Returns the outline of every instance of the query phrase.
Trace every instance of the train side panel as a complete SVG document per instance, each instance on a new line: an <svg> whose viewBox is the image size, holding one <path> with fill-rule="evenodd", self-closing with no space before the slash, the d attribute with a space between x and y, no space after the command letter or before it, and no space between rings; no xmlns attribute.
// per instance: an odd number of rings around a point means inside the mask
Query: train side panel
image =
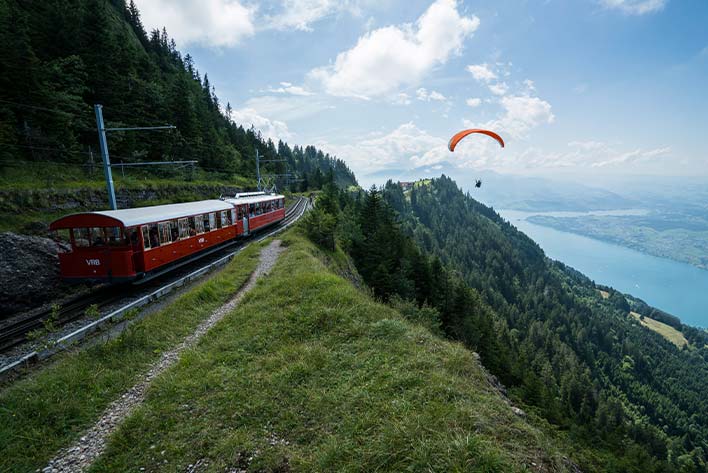
<svg viewBox="0 0 708 473"><path fill-rule="evenodd" d="M259 215L253 216L249 218L249 231L252 232L261 228L271 225L280 221L285 218L285 209L281 208L271 212Z"/></svg>
<svg viewBox="0 0 708 473"><path fill-rule="evenodd" d="M147 249L136 255L136 265L141 268L141 272L147 273L209 248L216 246L234 239L237 235L237 225L230 226L214 230L152 248Z"/></svg>
<svg viewBox="0 0 708 473"><path fill-rule="evenodd" d="M129 248L119 249L106 247L100 250L89 248L84 250L78 249L70 253L60 253L59 258L62 277L68 280L79 280L94 279L99 280L120 281L134 279L136 274L133 262L133 250Z"/></svg>

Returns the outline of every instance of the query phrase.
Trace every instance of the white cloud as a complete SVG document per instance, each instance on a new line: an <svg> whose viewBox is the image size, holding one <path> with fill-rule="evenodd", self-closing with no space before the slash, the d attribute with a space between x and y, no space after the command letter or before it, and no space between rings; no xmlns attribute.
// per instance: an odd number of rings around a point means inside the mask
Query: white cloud
<svg viewBox="0 0 708 473"><path fill-rule="evenodd" d="M480 106L482 101L481 100L480 98L469 98L466 100L466 104L469 106L474 108Z"/></svg>
<svg viewBox="0 0 708 473"><path fill-rule="evenodd" d="M656 12L662 10L669 0L600 0L600 2L605 8L618 10L624 13L634 15L641 15Z"/></svg>
<svg viewBox="0 0 708 473"><path fill-rule="evenodd" d="M428 92L426 88L420 88L416 90L416 98L421 101L445 101L446 97L440 93L436 91L432 91Z"/></svg>
<svg viewBox="0 0 708 473"><path fill-rule="evenodd" d="M354 145L350 144L340 145L328 143L316 143L322 149L344 160L359 176L387 170L409 170L417 167L436 164L444 160L448 153L445 139L433 136L411 122L402 124L394 130L385 135L360 140Z"/></svg>
<svg viewBox="0 0 708 473"><path fill-rule="evenodd" d="M271 93L287 94L301 96L309 96L314 94L300 86L296 86L289 82L280 82L280 87L275 88L271 87L265 91Z"/></svg>
<svg viewBox="0 0 708 473"><path fill-rule="evenodd" d="M138 4L143 21L147 29L160 28L165 27L170 35L181 45L190 44L200 44L216 47L229 47L237 45L245 38L252 36L255 32L254 20L255 8L242 4L240 0L203 0L199 2L195 2L188 0L139 0Z"/></svg>
<svg viewBox="0 0 708 473"><path fill-rule="evenodd" d="M491 84L488 87L489 89L493 94L501 96L506 94L507 93L509 89L508 85L504 82L501 83Z"/></svg>
<svg viewBox="0 0 708 473"><path fill-rule="evenodd" d="M286 30L293 29L303 31L312 31L312 24L325 18L346 11L358 14L359 10L355 1L320 0L283 0L282 7L275 15L268 15L264 20L269 27L280 30Z"/></svg>
<svg viewBox="0 0 708 473"><path fill-rule="evenodd" d="M397 94L392 98L392 102L396 105L407 105L411 104L411 96L406 93L402 92Z"/></svg>
<svg viewBox="0 0 708 473"><path fill-rule="evenodd" d="M522 95L512 95L501 97L500 102L504 110L503 114L499 118L477 126L484 128L495 130L503 135L506 134L516 138L524 138L530 130L540 125L553 123L555 118L551 110L551 105L547 102L537 97L533 97ZM465 120L465 124L472 127L476 125L469 121Z"/></svg>
<svg viewBox="0 0 708 473"><path fill-rule="evenodd" d="M458 13L456 0L436 0L421 16L415 23L380 28L367 33L359 39L354 47L337 55L335 62L328 66L316 68L310 72L310 77L321 82L330 95L368 98L387 94L406 84L415 84L435 67L446 62L451 55L459 52L465 39L479 27L479 20L476 16L464 17Z"/></svg>
<svg viewBox="0 0 708 473"><path fill-rule="evenodd" d="M497 75L490 69L488 64L484 64L472 65L468 65L467 69L473 76L475 80L482 82L489 82L496 79Z"/></svg>
<svg viewBox="0 0 708 473"><path fill-rule="evenodd" d="M278 139L287 140L292 139L294 135L289 131L286 122L275 120L271 120L261 115L254 108L243 108L241 109L233 110L230 118L236 123L248 128L252 125L263 134L264 138L270 138L277 142Z"/></svg>

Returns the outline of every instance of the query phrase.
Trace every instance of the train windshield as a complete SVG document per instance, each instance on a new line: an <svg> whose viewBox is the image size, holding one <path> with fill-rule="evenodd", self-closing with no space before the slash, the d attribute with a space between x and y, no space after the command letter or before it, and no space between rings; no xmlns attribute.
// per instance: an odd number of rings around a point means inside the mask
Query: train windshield
<svg viewBox="0 0 708 473"><path fill-rule="evenodd" d="M124 246L128 244L124 237L121 227L82 227L72 229L74 247L79 248L113 246Z"/></svg>

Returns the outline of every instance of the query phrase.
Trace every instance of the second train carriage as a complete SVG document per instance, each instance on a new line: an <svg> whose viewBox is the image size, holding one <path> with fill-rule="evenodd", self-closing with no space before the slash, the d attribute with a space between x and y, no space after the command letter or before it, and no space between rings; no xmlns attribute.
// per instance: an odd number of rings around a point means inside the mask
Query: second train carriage
<svg viewBox="0 0 708 473"><path fill-rule="evenodd" d="M82 213L70 215L54 221L50 226L51 230L66 232L71 245L71 251L59 254L61 277L71 281L90 281L117 282L137 279L162 270L236 238L280 221L285 217L284 199L283 195L269 195L262 193L252 193L221 200L211 200L137 208Z"/></svg>

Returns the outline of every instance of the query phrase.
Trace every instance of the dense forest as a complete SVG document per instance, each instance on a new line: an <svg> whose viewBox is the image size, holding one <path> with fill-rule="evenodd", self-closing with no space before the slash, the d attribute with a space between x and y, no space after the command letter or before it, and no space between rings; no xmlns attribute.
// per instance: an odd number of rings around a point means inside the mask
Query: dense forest
<svg viewBox="0 0 708 473"><path fill-rule="evenodd" d="M249 124L236 124L230 118L232 105L221 103L206 74L196 70L190 54L183 56L165 30L146 32L135 4L119 0L62 0L46 2L0 0L0 92L0 167L22 167L24 162L45 162L78 166L87 164L90 145L97 154L98 146L93 104L102 104L107 127L119 127L173 124L177 130L157 133L112 133L110 139L110 152L113 162L198 160L200 170L225 177L232 175L254 176L256 148L266 160L284 160L263 165L263 171L275 174L290 174L293 190L318 189L331 168L340 186L356 185L355 177L344 162L311 146L293 146L265 138Z"/></svg>
<svg viewBox="0 0 708 473"><path fill-rule="evenodd" d="M595 283L569 267L546 258L540 247L493 211L462 192L451 179L445 177L419 182L405 194L397 183L388 182L383 188L349 194L327 185L306 223L311 239L332 250L337 244L351 256L360 274L376 296L401 308L404 313L479 352L484 364L507 388L511 396L564 432L577 447L577 461L584 469L606 471L705 471L708 452L708 337L705 332L678 324L691 345L683 351L628 316L630 310L670 321L669 314L662 314L642 302L608 288L609 298L601 297Z"/></svg>

